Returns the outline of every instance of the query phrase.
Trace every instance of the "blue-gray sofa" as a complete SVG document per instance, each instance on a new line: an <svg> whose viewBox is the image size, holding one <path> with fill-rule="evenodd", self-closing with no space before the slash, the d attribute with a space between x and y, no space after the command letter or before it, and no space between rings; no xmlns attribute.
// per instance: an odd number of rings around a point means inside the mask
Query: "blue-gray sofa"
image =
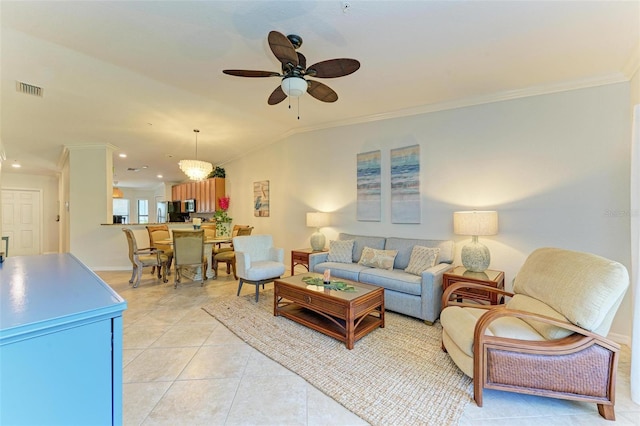
<svg viewBox="0 0 640 426"><path fill-rule="evenodd" d="M363 236L340 233L337 240L354 240L352 263L328 262L328 252L314 253L309 256L309 271L321 273L330 268L331 278L341 278L379 286L385 288L385 309L421 319L430 324L437 320L441 312L442 282L443 274L451 269L454 255L454 242L450 240L434 240ZM403 270L408 266L412 251L415 245L440 249L439 257L435 266L423 271L420 275L411 274ZM398 250L394 261L393 270L388 270L363 266L358 263L365 247L380 250Z"/></svg>

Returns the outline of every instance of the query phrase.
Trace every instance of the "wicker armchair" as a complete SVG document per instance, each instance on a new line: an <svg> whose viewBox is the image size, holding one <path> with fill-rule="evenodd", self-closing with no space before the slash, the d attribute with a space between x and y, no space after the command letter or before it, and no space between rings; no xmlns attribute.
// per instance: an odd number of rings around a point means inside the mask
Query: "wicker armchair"
<svg viewBox="0 0 640 426"><path fill-rule="evenodd" d="M616 420L614 411L616 374L620 346L605 337L629 283L628 273L624 265L595 255L552 248L546 248L533 251L514 280L514 294L476 284L458 283L447 288L443 295L443 309L441 316L443 331L443 348L462 371L474 380L474 398L478 406L482 406L482 393L484 388L596 403L601 416L609 420ZM488 306L456 301L456 292L463 288L479 289L511 297L505 305Z"/></svg>

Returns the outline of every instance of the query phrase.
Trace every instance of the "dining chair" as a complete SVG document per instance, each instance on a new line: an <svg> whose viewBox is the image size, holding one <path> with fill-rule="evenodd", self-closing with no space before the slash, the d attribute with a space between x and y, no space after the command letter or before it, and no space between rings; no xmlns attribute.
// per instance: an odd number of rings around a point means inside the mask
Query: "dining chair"
<svg viewBox="0 0 640 426"><path fill-rule="evenodd" d="M204 230L205 238L206 239L212 239L216 237L216 224L214 223L206 223L201 224L201 229Z"/></svg>
<svg viewBox="0 0 640 426"><path fill-rule="evenodd" d="M229 251L233 251L233 246L232 239L237 236L242 235L250 235L252 230L255 229L249 225L234 225L231 235L231 241L229 242L217 243L214 247L214 255L218 253ZM228 247L222 247L222 244L228 244Z"/></svg>
<svg viewBox="0 0 640 426"><path fill-rule="evenodd" d="M226 248L222 251L214 254L213 259L214 276L217 277L218 275L218 267L219 263L226 263L226 272L228 276L232 269L233 273L234 279L238 279L236 271L235 254L233 246L233 242L229 250ZM238 230L234 229L236 236L244 236L251 235L251 233L254 228L250 226L238 226Z"/></svg>
<svg viewBox="0 0 640 426"><path fill-rule="evenodd" d="M204 280L206 279L207 259L204 252L204 229L194 231L190 230L173 230L174 262L175 267L174 288L176 288L181 279L180 269L187 266L201 267L201 285L204 285Z"/></svg>
<svg viewBox="0 0 640 426"><path fill-rule="evenodd" d="M170 239L171 237L168 225L165 224L161 225L150 225L146 226L149 236L150 248L156 248L163 251L168 258L167 269L167 274L171 274L171 269L173 257L173 250L170 245L164 244L158 244L157 241L166 240ZM154 273L155 267L152 267L151 273Z"/></svg>
<svg viewBox="0 0 640 426"><path fill-rule="evenodd" d="M168 261L168 257L160 250L156 248L138 248L135 236L133 232L130 228L122 228L125 234L127 239L129 251L129 258L132 264L133 269L131 278L129 282L134 288L138 287L141 280L142 272L142 267L151 266L157 268L157 277L162 278L163 282L167 282L166 274Z"/></svg>

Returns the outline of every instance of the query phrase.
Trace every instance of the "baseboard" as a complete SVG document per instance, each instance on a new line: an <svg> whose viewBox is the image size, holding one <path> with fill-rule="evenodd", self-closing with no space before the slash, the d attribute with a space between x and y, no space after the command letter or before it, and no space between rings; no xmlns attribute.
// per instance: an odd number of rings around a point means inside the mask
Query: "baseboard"
<svg viewBox="0 0 640 426"><path fill-rule="evenodd" d="M94 266L90 268L93 272L100 271L129 271L133 270L131 265L126 265L128 266Z"/></svg>
<svg viewBox="0 0 640 426"><path fill-rule="evenodd" d="M630 336L625 335L617 333L608 333L607 338L619 344L623 345L630 346L631 342L631 340Z"/></svg>

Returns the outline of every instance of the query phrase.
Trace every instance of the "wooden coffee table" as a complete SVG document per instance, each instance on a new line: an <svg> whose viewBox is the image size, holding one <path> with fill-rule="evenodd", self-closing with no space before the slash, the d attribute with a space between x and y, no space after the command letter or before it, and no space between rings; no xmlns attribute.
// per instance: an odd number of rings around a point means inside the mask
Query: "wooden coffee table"
<svg viewBox="0 0 640 426"><path fill-rule="evenodd" d="M349 292L327 289L321 286L307 285L302 279L309 276L322 277L322 275L313 273L304 273L274 281L274 316L283 316L294 321L344 342L348 349L353 349L355 341L377 328L384 328L384 289L376 286L359 283L344 279L338 279L356 288L356 292Z"/></svg>

